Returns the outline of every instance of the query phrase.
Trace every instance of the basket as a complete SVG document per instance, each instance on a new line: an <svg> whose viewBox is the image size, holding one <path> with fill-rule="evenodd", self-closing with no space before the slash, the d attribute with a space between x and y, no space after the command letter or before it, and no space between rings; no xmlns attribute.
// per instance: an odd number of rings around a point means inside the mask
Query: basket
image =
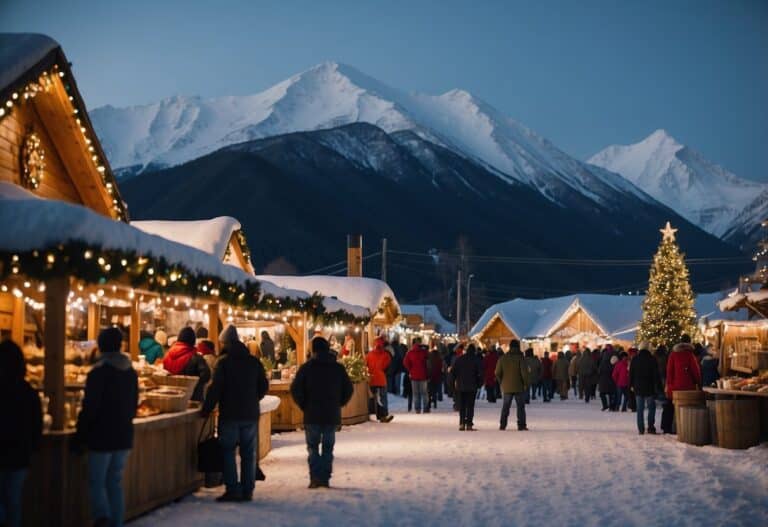
<svg viewBox="0 0 768 527"><path fill-rule="evenodd" d="M152 380L160 387L165 386L177 388L185 391L186 395L186 403L190 400L194 392L194 390L200 378L194 376L176 375L170 375L166 376L158 375L153 375Z"/></svg>
<svg viewBox="0 0 768 527"><path fill-rule="evenodd" d="M181 412L187 409L187 405L189 399L185 392L179 390L177 395L162 393L157 393L157 391L149 391L145 396L145 400L147 404L157 409L162 413L170 413Z"/></svg>

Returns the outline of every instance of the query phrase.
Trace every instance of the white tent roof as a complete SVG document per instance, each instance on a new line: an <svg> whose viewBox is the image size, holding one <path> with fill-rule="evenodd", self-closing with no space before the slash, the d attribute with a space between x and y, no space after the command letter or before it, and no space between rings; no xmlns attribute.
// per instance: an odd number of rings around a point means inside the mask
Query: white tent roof
<svg viewBox="0 0 768 527"><path fill-rule="evenodd" d="M387 284L380 280L370 278L325 276L320 275L302 276L258 275L257 279L271 282L281 287L301 290L310 293L316 292L330 299L334 298L351 305L364 307L374 313L383 305L386 298L390 298L399 311L401 309L393 292Z"/></svg>
<svg viewBox="0 0 768 527"><path fill-rule="evenodd" d="M620 336L627 341L633 339L639 322L642 316L642 303L645 296L620 295L579 294L547 299L517 299L492 306L485 312L471 330L470 335L477 335L497 316L516 334L521 338L535 338L548 336L571 311L580 305L608 335ZM710 293L696 296L695 307L699 317L710 316L717 312L717 301L724 296L720 293ZM728 319L740 319L736 316Z"/></svg>
<svg viewBox="0 0 768 527"><path fill-rule="evenodd" d="M57 42L48 36L40 34L12 33L0 33L0 91L8 87L42 59L50 52L60 46Z"/></svg>
<svg viewBox="0 0 768 527"><path fill-rule="evenodd" d="M147 233L159 236L197 249L217 257L222 261L233 233L241 229L241 224L235 218L224 216L205 220L174 221L164 220L142 221L132 221L131 225Z"/></svg>
<svg viewBox="0 0 768 527"><path fill-rule="evenodd" d="M454 323L450 322L443 317L436 305L407 305L405 304L400 306L403 315L420 315L426 324L434 324L439 332L444 333L456 333L456 327Z"/></svg>

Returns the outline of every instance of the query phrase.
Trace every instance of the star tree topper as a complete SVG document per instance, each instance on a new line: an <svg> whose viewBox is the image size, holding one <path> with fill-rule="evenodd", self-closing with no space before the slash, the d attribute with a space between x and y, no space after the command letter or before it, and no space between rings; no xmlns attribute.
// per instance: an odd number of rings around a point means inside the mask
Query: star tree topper
<svg viewBox="0 0 768 527"><path fill-rule="evenodd" d="M670 223L668 220L664 229L660 229L660 231L663 235L663 240L668 241L675 242L675 234L678 229L672 228Z"/></svg>

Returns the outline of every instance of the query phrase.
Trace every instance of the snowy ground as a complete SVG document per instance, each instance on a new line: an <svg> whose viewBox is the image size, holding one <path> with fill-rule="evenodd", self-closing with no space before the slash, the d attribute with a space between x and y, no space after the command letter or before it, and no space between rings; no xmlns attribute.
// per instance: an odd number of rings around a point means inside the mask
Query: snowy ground
<svg viewBox="0 0 768 527"><path fill-rule="evenodd" d="M623 526L633 525L694 526L715 525L768 526L768 444L745 452L685 445L668 436L637 436L634 414L606 414L599 411L599 402L557 401L544 406L539 399L527 408L529 432L517 432L513 414L508 431L498 431L499 403L479 402L475 422L478 432L458 432L457 417L444 401L437 413L418 415L405 413L403 400L397 396L392 406L396 417L388 426L373 422L343 429L337 436L335 470L331 490L307 490L306 452L301 432L273 436L273 450L261 464L268 481L257 484L254 502L246 504L218 504L213 500L223 489L205 489L173 505L158 510L134 522L135 527L268 525L272 527L294 525L421 526Z"/></svg>

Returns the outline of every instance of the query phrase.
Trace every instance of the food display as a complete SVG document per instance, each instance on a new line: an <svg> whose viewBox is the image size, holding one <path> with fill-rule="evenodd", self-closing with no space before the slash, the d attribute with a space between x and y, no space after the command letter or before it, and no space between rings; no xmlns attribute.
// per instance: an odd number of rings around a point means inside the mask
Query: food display
<svg viewBox="0 0 768 527"><path fill-rule="evenodd" d="M747 378L737 377L727 377L717 380L717 386L719 389L761 393L768 393L768 371L757 376Z"/></svg>
<svg viewBox="0 0 768 527"><path fill-rule="evenodd" d="M144 418L149 417L160 414L160 410L151 406L145 402L142 402L137 408L136 417L140 418Z"/></svg>

